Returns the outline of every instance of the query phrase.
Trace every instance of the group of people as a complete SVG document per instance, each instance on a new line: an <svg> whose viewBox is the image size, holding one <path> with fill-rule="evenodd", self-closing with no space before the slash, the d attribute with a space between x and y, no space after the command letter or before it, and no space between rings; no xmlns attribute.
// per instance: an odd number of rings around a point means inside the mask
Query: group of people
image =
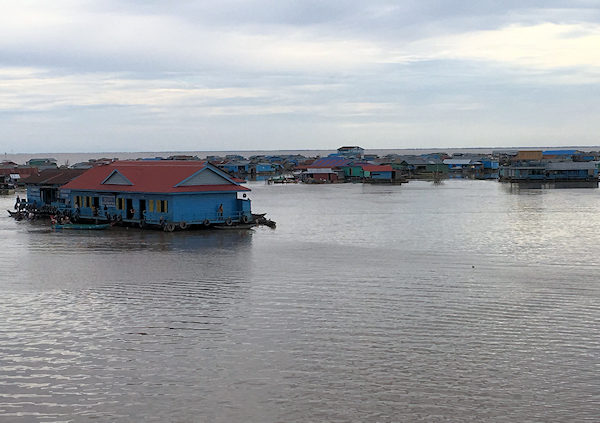
<svg viewBox="0 0 600 423"><path fill-rule="evenodd" d="M72 223L69 215L50 215L50 220L53 225L56 224L62 224L60 225L68 224Z"/></svg>
<svg viewBox="0 0 600 423"><path fill-rule="evenodd" d="M15 212L10 213L12 217L18 220L28 219L29 220L33 220L36 218L38 210L35 206L36 205L28 204L25 199L21 199L18 195L14 206Z"/></svg>

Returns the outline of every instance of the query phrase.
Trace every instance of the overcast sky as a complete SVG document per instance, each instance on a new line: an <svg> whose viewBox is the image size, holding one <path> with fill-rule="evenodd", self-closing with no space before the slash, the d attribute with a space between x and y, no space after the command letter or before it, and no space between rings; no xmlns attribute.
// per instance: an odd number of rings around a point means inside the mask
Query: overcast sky
<svg viewBox="0 0 600 423"><path fill-rule="evenodd" d="M440 0L347 0L309 1L261 0L176 1L74 0L30 1L0 0L0 149L7 152L183 151L279 149L333 149L346 143L370 148L600 145L600 0L553 1L509 0L448 1Z"/></svg>

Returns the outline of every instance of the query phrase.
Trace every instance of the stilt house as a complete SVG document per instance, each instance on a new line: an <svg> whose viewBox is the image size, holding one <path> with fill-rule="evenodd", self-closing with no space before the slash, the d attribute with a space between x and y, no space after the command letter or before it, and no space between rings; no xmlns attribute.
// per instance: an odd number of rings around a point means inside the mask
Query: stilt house
<svg viewBox="0 0 600 423"><path fill-rule="evenodd" d="M62 187L63 195L69 199L70 206L75 215L84 220L115 220L143 225L160 225L171 231L178 226L183 229L191 225L201 225L246 223L252 219L250 202L245 193L251 190L239 184L244 181L234 178L207 162L193 161L118 161L110 164L89 169L79 177Z"/></svg>

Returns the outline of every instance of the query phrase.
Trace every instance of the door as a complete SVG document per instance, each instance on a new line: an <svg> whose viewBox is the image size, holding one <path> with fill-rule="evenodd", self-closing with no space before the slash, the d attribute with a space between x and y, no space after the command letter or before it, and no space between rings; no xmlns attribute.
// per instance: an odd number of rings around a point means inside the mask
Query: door
<svg viewBox="0 0 600 423"><path fill-rule="evenodd" d="M139 211L139 215L140 219L143 219L145 217L146 205L146 200L144 199L140 199L139 202L139 208L138 206Z"/></svg>
<svg viewBox="0 0 600 423"><path fill-rule="evenodd" d="M129 199L126 199L126 213L127 219L133 219L135 215L135 211L133 207L133 201L131 198L127 198Z"/></svg>

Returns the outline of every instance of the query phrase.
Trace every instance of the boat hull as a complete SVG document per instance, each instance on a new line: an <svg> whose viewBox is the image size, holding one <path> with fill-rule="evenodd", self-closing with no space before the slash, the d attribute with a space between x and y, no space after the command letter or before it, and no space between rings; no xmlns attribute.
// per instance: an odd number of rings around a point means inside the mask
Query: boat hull
<svg viewBox="0 0 600 423"><path fill-rule="evenodd" d="M111 226L108 224L56 224L52 226L54 229L77 230L101 230L106 229Z"/></svg>

